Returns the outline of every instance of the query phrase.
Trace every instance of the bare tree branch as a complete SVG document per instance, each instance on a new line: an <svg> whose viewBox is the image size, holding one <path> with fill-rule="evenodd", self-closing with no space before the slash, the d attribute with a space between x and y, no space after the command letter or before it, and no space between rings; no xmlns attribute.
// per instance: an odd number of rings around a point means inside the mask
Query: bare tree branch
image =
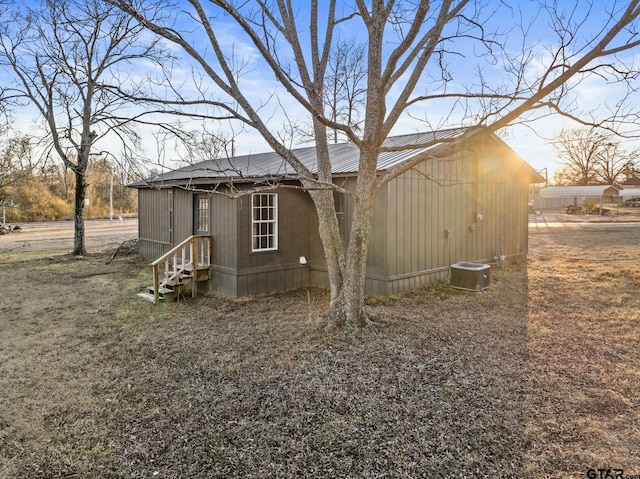
<svg viewBox="0 0 640 479"><path fill-rule="evenodd" d="M457 143L473 135L486 136L512 125L559 114L586 124L610 126L632 121L639 116L620 104L610 106L611 115L599 118L582 109L576 92L587 79L598 78L628 86L627 97L635 93L634 81L640 71L634 61L622 55L639 45L636 35L640 0L618 1L611 5L592 2L540 2L534 12L519 4L444 0L436 4L427 0L356 0L338 20L339 3L311 1L305 8L297 8L292 0L250 0L239 2L228 0L189 0L188 4L167 5L169 14L159 15L163 8L148 0L111 0L153 32L180 47L221 93L220 101L229 105L227 113L259 132L272 149L295 169L302 187L308 188L318 212L321 236L329 262L332 289L331 310L354 324L363 324L364 272L376 194L385 183L416 165L417 161L439 160L454 151ZM362 96L362 122L340 117L336 108L326 108L326 75L331 53L340 39L333 34L336 24L360 34L366 47L366 92ZM338 251L335 234L330 232L335 224L335 205L329 195L313 189L315 180L330 184L331 166L327 153L327 129L339 131L359 149L352 227L346 256ZM407 146L411 148L433 148L420 157L380 172L377 165L379 153L396 149L383 143L394 127L408 117L424 117L423 125L440 125L445 121L469 128L466 134L456 139ZM287 108L294 103L312 124L319 168L316 176L297 159L290 146L290 136L279 134L271 121L275 111L284 110L279 116L290 119L289 132L296 122ZM269 87L259 96L244 69L246 58L236 56L235 45L242 45L252 52L251 60ZM218 20L224 16L234 33L234 42L225 42L217 33ZM546 28L548 40L530 39L536 28ZM224 111L224 105L209 105Z"/></svg>
<svg viewBox="0 0 640 479"><path fill-rule="evenodd" d="M170 54L160 48L159 39L142 40L143 27L131 17L97 0L45 0L41 8L27 7L14 10L11 21L4 21L0 27L0 63L14 74L9 89L16 99L21 99L24 105L31 105L36 108L45 125L48 141L66 167L75 172L76 182L74 254L85 253L83 211L86 182L85 177L96 143L113 137L119 138L124 152L132 151L131 146L139 146L139 137L132 126L134 120L121 118L116 112L127 111L130 105L122 95L114 95L112 86L119 70L129 68L138 61L156 61L171 59ZM137 89L137 85L130 83L128 88ZM118 89L123 92L126 87L122 83Z"/></svg>

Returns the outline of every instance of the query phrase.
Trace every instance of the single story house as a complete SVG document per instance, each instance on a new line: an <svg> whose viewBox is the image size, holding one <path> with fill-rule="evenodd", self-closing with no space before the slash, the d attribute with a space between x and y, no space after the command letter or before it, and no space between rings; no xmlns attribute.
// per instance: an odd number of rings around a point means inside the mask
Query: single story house
<svg viewBox="0 0 640 479"><path fill-rule="evenodd" d="M526 254L528 246L528 185L545 180L496 135L484 136L469 135L471 130L458 128L388 138L387 143L408 149L381 153L377 162L380 171L422 155L425 160L386 184L378 194L372 228L366 276L366 293L378 295L390 295L446 278L451 264L459 262L494 262L497 254L514 259ZM328 287L326 264L314 206L308 193L299 188L290 188L299 184L291 167L275 153L267 152L222 159L213 159L174 170L132 184L139 194L139 249L142 256L152 260L193 234L211 235L211 269L208 279L197 290L235 297L315 285ZM349 142L329 146L335 183L350 192L355 192L359 149ZM335 193L336 209L345 246L349 235L353 200L351 195ZM294 149L295 155L313 171L316 167L315 147ZM446 158L431 159L428 154L453 139L460 140ZM251 188L267 182L273 187L250 193ZM432 140L438 143L428 148L411 147Z"/></svg>

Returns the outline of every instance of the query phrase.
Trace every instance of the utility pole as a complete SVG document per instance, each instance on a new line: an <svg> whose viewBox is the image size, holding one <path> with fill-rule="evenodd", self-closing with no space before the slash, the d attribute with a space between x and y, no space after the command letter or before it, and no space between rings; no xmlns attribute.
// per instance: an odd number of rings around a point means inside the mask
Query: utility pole
<svg viewBox="0 0 640 479"><path fill-rule="evenodd" d="M110 224L112 224L113 218L113 171L114 170L110 169Z"/></svg>
<svg viewBox="0 0 640 479"><path fill-rule="evenodd" d="M6 208L14 205L14 201L12 200L7 200L2 203L2 224L5 225L6 225Z"/></svg>

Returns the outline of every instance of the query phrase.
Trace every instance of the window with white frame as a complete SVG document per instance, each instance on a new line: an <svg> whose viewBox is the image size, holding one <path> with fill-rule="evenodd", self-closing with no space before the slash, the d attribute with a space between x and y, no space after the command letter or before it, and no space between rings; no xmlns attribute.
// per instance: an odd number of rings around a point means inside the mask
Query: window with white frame
<svg viewBox="0 0 640 479"><path fill-rule="evenodd" d="M209 232L209 198L205 197L198 197L197 202L198 207L197 210L197 232Z"/></svg>
<svg viewBox="0 0 640 479"><path fill-rule="evenodd" d="M252 195L252 252L269 251L278 250L278 219L277 194L273 193L256 193Z"/></svg>

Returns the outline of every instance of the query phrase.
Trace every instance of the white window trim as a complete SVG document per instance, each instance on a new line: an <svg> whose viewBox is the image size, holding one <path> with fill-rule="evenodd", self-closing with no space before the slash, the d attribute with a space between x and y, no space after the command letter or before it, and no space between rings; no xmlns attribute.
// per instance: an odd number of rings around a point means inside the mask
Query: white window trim
<svg viewBox="0 0 640 479"><path fill-rule="evenodd" d="M252 252L278 251L278 193L254 193L251 197L251 242ZM265 206L255 207L255 196L273 196L273 219L268 220L256 219L255 212ZM265 235L255 234L255 225L262 225L264 224L271 224L273 229L271 234ZM272 238L272 242L271 246L263 248L259 247L255 248L256 239L267 238ZM262 243L258 240L258 244Z"/></svg>
<svg viewBox="0 0 640 479"><path fill-rule="evenodd" d="M210 199L207 197L197 197L197 208L198 212L197 217L197 231L202 231L209 232L209 226L210 204ZM205 208L200 208L203 203L207 204Z"/></svg>

